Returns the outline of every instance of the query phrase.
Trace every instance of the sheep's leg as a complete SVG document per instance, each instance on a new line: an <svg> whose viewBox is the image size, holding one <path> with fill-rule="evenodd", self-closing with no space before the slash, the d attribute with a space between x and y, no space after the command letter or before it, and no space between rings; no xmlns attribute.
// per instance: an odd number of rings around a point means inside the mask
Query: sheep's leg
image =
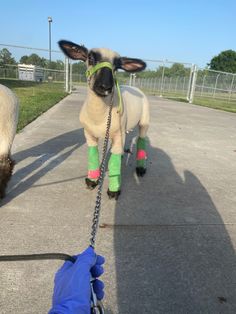
<svg viewBox="0 0 236 314"><path fill-rule="evenodd" d="M108 165L109 175L109 187L107 193L109 197L110 198L114 198L117 200L121 192L121 161L123 150L124 143L125 139L125 134L120 135L120 132L113 137L112 141L112 145L111 154Z"/></svg>
<svg viewBox="0 0 236 314"><path fill-rule="evenodd" d="M0 199L4 197L7 185L12 175L13 170L15 162L11 159L11 155L10 154L11 148L15 133L15 129L14 125L10 123L8 124L4 121L0 121Z"/></svg>
<svg viewBox="0 0 236 314"><path fill-rule="evenodd" d="M88 149L88 175L85 181L86 181L86 184L89 189L93 189L97 186L99 177L100 176L99 161L99 157L98 146L89 146Z"/></svg>
<svg viewBox="0 0 236 314"><path fill-rule="evenodd" d="M97 186L98 182L98 179L100 175L99 160L98 143L98 139L89 134L86 130L84 131L88 146L88 174L86 179L85 180L86 184L89 189L93 189Z"/></svg>
<svg viewBox="0 0 236 314"><path fill-rule="evenodd" d="M112 153L110 157L108 165L109 175L109 188L107 193L108 193L109 198L114 198L117 200L121 192L120 187L121 189L121 154L114 154Z"/></svg>
<svg viewBox="0 0 236 314"><path fill-rule="evenodd" d="M5 192L7 185L7 184L10 179L11 178L15 162L13 161L9 155L5 156L0 156L0 199L4 197L5 196Z"/></svg>
<svg viewBox="0 0 236 314"><path fill-rule="evenodd" d="M136 172L138 176L144 176L146 172L147 151L146 149L147 143L146 134L148 127L146 126L140 126L140 131L139 136L137 142L137 146L136 163L137 167L136 168Z"/></svg>

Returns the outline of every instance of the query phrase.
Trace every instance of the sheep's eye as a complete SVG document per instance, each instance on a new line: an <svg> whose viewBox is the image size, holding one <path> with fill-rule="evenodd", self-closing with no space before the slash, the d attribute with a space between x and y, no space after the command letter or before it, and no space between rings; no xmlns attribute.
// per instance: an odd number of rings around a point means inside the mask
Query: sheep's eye
<svg viewBox="0 0 236 314"><path fill-rule="evenodd" d="M88 58L88 61L89 65L95 65L97 63L95 59L94 55L90 54Z"/></svg>

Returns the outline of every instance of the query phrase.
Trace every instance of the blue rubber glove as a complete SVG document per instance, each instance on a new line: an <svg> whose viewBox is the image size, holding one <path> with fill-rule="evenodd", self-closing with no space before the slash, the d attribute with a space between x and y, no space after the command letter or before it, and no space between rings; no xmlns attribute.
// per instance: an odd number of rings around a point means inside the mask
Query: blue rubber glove
<svg viewBox="0 0 236 314"><path fill-rule="evenodd" d="M99 277L104 271L102 265L106 261L103 257L95 254L93 247L88 247L84 252L76 256L75 264L69 261L66 261L56 274L54 282L53 305L52 309L49 312L49 314L91 314L91 287L90 282L91 276L95 278ZM93 283L94 292L96 293L98 301L104 297L104 285L102 281L96 279Z"/></svg>

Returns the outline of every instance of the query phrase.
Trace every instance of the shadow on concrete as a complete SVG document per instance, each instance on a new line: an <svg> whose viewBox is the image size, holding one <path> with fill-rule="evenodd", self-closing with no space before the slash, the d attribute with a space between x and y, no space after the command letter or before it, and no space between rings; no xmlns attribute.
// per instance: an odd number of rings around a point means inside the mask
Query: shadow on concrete
<svg viewBox="0 0 236 314"><path fill-rule="evenodd" d="M135 154L133 154L127 167L125 157L123 163L123 185L122 194L116 206L115 213L115 225L108 225L107 228L114 228L114 247L116 258L116 269L117 293L119 313L125 314L144 313L236 313L236 286L235 253L231 240L220 216L210 196L198 178L191 172L186 170L181 177L177 172L169 156L164 151L150 146L149 151L148 172L144 178L139 179L134 177L135 161Z"/></svg>
<svg viewBox="0 0 236 314"><path fill-rule="evenodd" d="M18 152L13 155L13 159L18 163L22 161L27 160L27 158L33 158L32 162L21 168L14 173L10 182L9 185L7 196L2 200L1 205L5 205L14 198L28 189L36 182L46 174L53 169L59 166L63 162L76 150L85 143L85 139L82 127L81 129L74 130L63 134L46 141L41 144L34 146L22 151ZM71 178L75 180L79 178Z"/></svg>

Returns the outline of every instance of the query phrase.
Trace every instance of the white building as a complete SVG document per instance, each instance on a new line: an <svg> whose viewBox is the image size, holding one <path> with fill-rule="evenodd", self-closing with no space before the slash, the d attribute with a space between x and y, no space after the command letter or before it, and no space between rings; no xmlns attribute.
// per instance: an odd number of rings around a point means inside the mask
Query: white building
<svg viewBox="0 0 236 314"><path fill-rule="evenodd" d="M33 81L39 82L43 81L43 75L44 77L43 69L39 67L34 65L18 64L18 68L19 78L20 80Z"/></svg>

